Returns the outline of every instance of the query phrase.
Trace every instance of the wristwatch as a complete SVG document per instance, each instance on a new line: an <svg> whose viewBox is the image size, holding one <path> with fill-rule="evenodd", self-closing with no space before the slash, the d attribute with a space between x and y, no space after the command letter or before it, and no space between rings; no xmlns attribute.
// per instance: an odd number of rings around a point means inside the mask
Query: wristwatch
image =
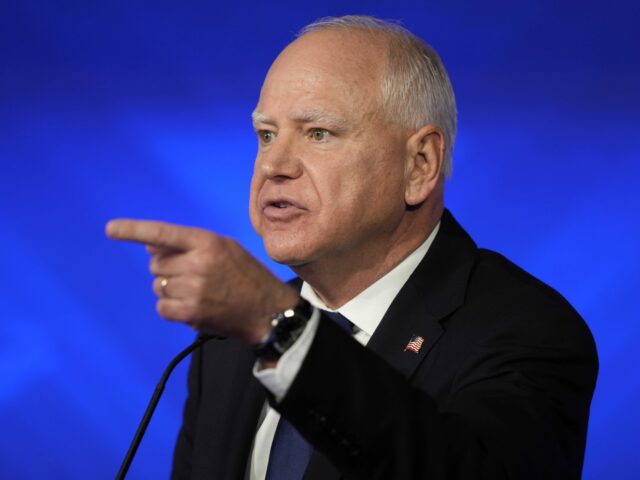
<svg viewBox="0 0 640 480"><path fill-rule="evenodd" d="M271 320L272 327L270 331L266 336L255 348L255 352L258 358L263 361L269 361L278 360L284 352L294 344L296 340L300 337L312 315L314 307L305 299L301 298L295 307L272 315Z"/></svg>

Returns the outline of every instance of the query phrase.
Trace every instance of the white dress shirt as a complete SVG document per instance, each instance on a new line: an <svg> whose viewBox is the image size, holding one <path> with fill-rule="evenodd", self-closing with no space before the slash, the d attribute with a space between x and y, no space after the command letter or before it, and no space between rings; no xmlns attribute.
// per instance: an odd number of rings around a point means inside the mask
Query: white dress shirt
<svg viewBox="0 0 640 480"><path fill-rule="evenodd" d="M428 251L439 229L439 222L425 241L396 267L337 310L355 325L354 338L363 345L367 344L394 299ZM309 284L304 281L300 295L316 307L304 331L294 344L282 355L275 368L260 369L257 363L252 371L258 380L272 393L277 401L282 400L293 382L312 343L320 320L319 309L331 311L316 294ZM267 411L255 437L251 457L250 480L265 480L270 450L280 416L281 415L267 404Z"/></svg>

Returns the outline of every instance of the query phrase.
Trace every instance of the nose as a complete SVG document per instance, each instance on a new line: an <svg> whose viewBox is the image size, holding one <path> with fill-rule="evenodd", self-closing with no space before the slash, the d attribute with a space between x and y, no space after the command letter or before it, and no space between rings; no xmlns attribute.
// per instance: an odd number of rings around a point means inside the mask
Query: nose
<svg viewBox="0 0 640 480"><path fill-rule="evenodd" d="M258 153L256 163L262 174L267 178L273 180L280 180L293 179L299 177L302 173L302 164L299 150L295 144L295 139L282 132L272 141L268 148Z"/></svg>

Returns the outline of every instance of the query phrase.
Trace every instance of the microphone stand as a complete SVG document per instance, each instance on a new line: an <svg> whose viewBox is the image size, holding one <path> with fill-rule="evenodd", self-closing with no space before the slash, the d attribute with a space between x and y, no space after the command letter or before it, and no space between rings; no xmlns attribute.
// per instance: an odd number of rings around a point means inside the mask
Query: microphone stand
<svg viewBox="0 0 640 480"><path fill-rule="evenodd" d="M155 389L151 399L137 429L126 455L116 476L116 480L123 480L127 472L139 446L164 389L167 381L174 368L187 356L193 351L208 341L214 338L220 339L222 337L207 335L199 335L196 340L177 355L168 365Z"/></svg>

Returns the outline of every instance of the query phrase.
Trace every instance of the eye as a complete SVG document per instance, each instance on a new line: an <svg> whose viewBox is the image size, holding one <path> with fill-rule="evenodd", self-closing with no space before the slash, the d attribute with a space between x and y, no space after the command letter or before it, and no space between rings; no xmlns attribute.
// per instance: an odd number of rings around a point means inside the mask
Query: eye
<svg viewBox="0 0 640 480"><path fill-rule="evenodd" d="M309 131L309 134L311 138L311 139L317 142L321 142L327 140L330 134L328 130L320 128L314 128Z"/></svg>
<svg viewBox="0 0 640 480"><path fill-rule="evenodd" d="M260 130L257 132L258 136L262 143L267 144L268 144L272 143L275 138L275 132L266 130Z"/></svg>

